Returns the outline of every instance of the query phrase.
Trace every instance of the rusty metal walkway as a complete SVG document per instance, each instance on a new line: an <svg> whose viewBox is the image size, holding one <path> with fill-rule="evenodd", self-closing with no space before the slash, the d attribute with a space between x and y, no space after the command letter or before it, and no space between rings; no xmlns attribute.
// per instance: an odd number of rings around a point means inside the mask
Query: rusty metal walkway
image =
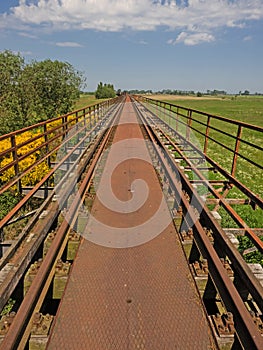
<svg viewBox="0 0 263 350"><path fill-rule="evenodd" d="M163 200L162 190L155 171L148 160L150 158L132 103L126 102L115 133L112 146L107 157L97 193L106 186L107 182L104 177L112 173L112 163L115 162L109 190L113 192L117 199L112 209L107 202L97 195L91 211L91 220L85 229L84 237L73 265L69 280L57 314L47 349L91 349L112 350L141 349L156 350L173 349L192 350L217 349L208 321L182 248L167 207ZM115 145L119 145L119 153L115 149ZM144 179L140 183L135 179ZM160 223L164 219L166 225ZM122 160L126 157L127 161Z"/></svg>

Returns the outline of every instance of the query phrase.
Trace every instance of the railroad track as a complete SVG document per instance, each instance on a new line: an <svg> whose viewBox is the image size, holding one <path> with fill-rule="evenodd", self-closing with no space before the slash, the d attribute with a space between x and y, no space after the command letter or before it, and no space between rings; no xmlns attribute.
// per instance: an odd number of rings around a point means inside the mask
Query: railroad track
<svg viewBox="0 0 263 350"><path fill-rule="evenodd" d="M220 337L232 337L232 343L239 344L245 349L261 349L263 328L262 319L263 306L262 295L262 286L243 259L209 210L203 198L198 192L198 184L205 185L216 201L224 206L241 227L250 237L261 253L263 249L262 242L233 210L226 199L220 196L213 186L203 175L202 170L208 166L195 146L181 136L142 104L132 99L145 140L164 194L188 261L210 318L211 324L220 346ZM40 313L47 299L56 271L65 271L66 276L71 267L65 260L69 240L80 242L81 238L78 234L79 227L84 225L88 213L83 213L84 223L80 221L84 203L91 208L95 194L93 182L99 182L98 168L103 166L103 158L108 154L104 151L110 148L123 106L123 100L111 110L100 123L94 126L84 137L88 137L87 148L72 164L67 171L63 170L64 176L58 182L54 190L35 213L20 237L1 260L1 268L4 272L0 289L2 308L25 276L31 263L37 261L33 266L34 276L15 314L9 315L1 325L3 338L0 347L4 349L23 349L27 347L32 327L36 327L41 317ZM191 180L186 176L186 167L180 168L174 156L175 152L199 179ZM80 148L86 148L82 138L71 150L73 155ZM42 254L44 243L51 234L51 246ZM54 170L62 169L68 158L62 157L61 161ZM212 316L210 303L217 308L219 314ZM260 200L251 193L249 198L261 205ZM247 190L242 184L238 184L247 194ZM205 287L200 281L200 275L202 281L206 280ZM186 157L185 148L190 156ZM211 159L210 166L215 166Z"/></svg>

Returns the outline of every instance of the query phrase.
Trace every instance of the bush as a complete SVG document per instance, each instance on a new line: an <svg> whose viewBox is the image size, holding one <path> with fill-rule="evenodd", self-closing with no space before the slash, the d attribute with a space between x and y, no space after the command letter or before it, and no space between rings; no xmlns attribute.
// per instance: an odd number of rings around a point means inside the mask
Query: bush
<svg viewBox="0 0 263 350"><path fill-rule="evenodd" d="M115 87L111 84L105 84L103 85L101 81L98 85L97 89L95 93L95 97L98 99L107 98L114 98L116 95L114 88Z"/></svg>
<svg viewBox="0 0 263 350"><path fill-rule="evenodd" d="M23 177L21 182L23 186L28 186L33 185L40 181L50 170L46 162L42 162L31 170L27 175ZM19 171L22 172L23 171L32 165L39 159L41 155L39 150L29 156L19 162ZM44 139L42 136L41 138L22 147L18 151L18 156L21 156L27 153L36 148L46 141ZM17 135L16 140L17 145L18 145L36 136L42 132L39 131L35 133L27 131L20 135ZM11 167L0 175L0 183L5 183L12 179L15 176L14 167ZM10 154L2 158L0 162L0 169L14 160ZM11 146L10 139L6 139L0 142L0 152L10 148Z"/></svg>

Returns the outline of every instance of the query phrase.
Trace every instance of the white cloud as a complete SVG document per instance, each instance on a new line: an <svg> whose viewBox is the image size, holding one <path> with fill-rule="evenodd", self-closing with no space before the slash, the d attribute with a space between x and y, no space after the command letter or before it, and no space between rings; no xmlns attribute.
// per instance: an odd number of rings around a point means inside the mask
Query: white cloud
<svg viewBox="0 0 263 350"><path fill-rule="evenodd" d="M191 46L206 42L208 43L211 42L215 40L214 36L208 33L193 33L181 32L174 41L173 39L168 40L168 42L166 43L173 45L180 43L185 43L183 44Z"/></svg>
<svg viewBox="0 0 263 350"><path fill-rule="evenodd" d="M148 45L148 42L144 40L140 40L138 43L141 45Z"/></svg>
<svg viewBox="0 0 263 350"><path fill-rule="evenodd" d="M54 45L61 47L82 47L84 46L80 44L75 42L58 42Z"/></svg>
<svg viewBox="0 0 263 350"><path fill-rule="evenodd" d="M252 36L245 36L243 39L243 41L251 41L252 40Z"/></svg>
<svg viewBox="0 0 263 350"><path fill-rule="evenodd" d="M77 30L117 31L128 30L142 31L146 30L151 31L157 30L160 27L173 31L181 31L186 33L187 37L183 42L193 45L195 43L214 40L213 32L220 28L229 27L244 27L249 20L258 20L263 18L263 1L259 0L180 0L90 0L20 0L19 5L12 8L9 14L5 13L0 15L0 28L20 28L24 31L33 27L59 31L72 29Z"/></svg>
<svg viewBox="0 0 263 350"><path fill-rule="evenodd" d="M21 36L26 37L32 39L37 39L37 36L26 32L19 32L18 34Z"/></svg>

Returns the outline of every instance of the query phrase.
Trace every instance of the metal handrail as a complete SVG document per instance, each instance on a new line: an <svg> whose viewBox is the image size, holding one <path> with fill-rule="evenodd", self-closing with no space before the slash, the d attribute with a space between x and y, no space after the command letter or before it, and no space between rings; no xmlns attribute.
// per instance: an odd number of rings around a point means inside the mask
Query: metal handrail
<svg viewBox="0 0 263 350"><path fill-rule="evenodd" d="M177 132L180 124L184 128L185 138L189 140L190 131L197 133L201 137L197 139L200 141L201 146L200 150L207 159L212 159L210 153L212 150L212 145L216 145L220 147L221 152L227 152L232 155L232 159L230 159L228 164L229 170L228 172L225 166L220 165L224 170L232 179L239 180L237 174L237 166L241 163L237 161L242 159L247 167L254 166L258 171L262 171L263 167L263 149L262 145L263 131L263 127L258 126L227 118L221 116L213 115L208 113L162 101L143 96L135 95L135 99L142 102L160 109L160 112L168 113L165 115L175 122ZM262 152L262 163L257 160L256 161L243 153L241 147L243 145L250 146L251 154L255 151ZM254 143L251 142L245 138L244 134L249 132L253 132L257 137L259 141ZM220 136L224 136L231 140L232 145L225 143L220 138ZM234 125L236 128L232 131L234 132L230 134L229 127ZM213 159L217 164L220 167L219 159ZM212 125L215 121L221 124ZM212 132L216 132L218 135L212 135Z"/></svg>

